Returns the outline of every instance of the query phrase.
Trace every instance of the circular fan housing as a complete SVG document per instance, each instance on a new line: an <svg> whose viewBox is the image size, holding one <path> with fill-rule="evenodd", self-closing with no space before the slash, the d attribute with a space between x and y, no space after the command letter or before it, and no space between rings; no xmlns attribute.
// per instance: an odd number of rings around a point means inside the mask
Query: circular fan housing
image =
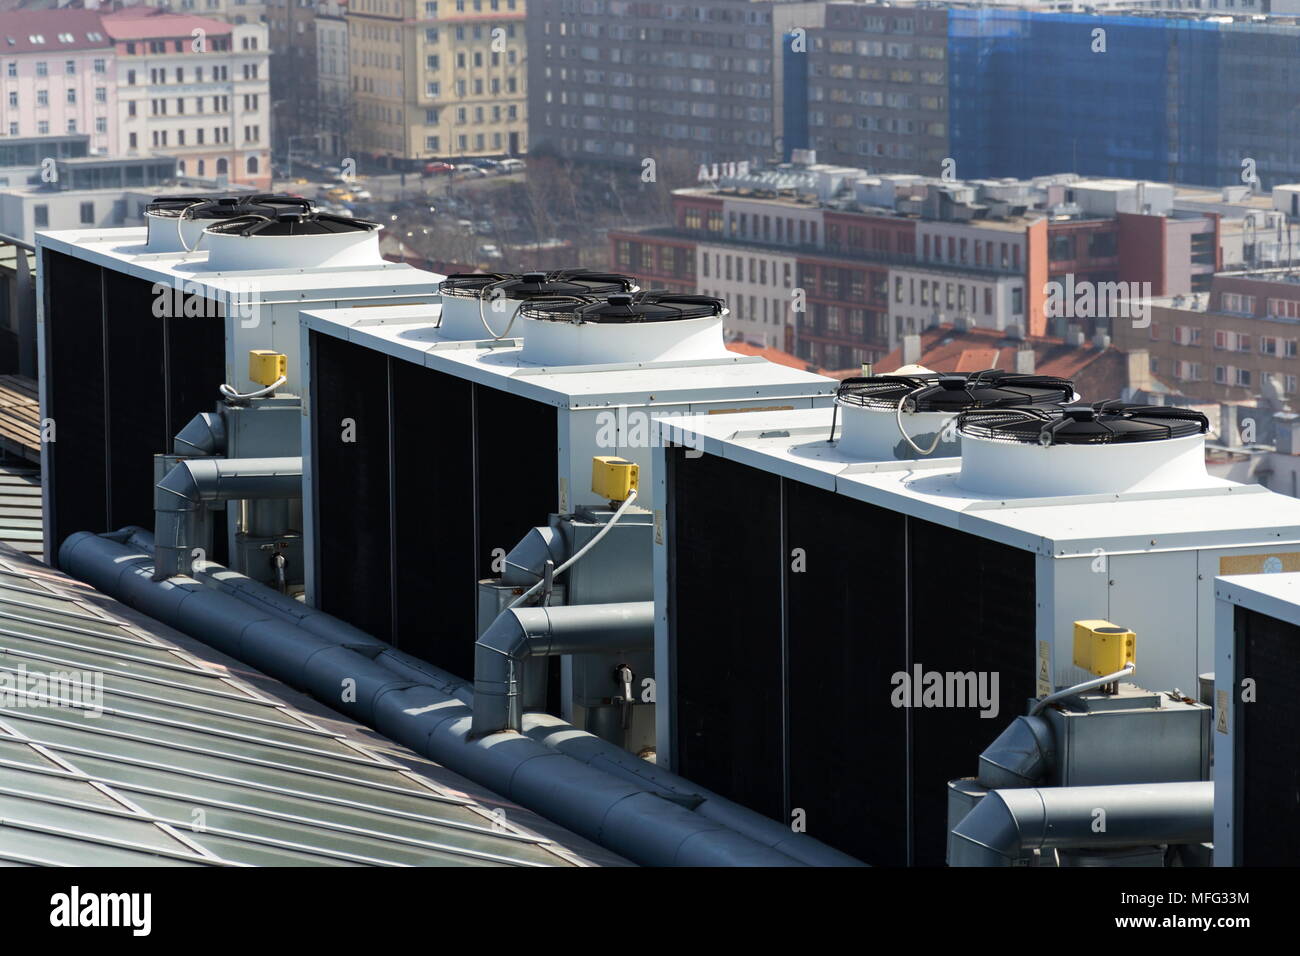
<svg viewBox="0 0 1300 956"><path fill-rule="evenodd" d="M147 249L151 252L180 252L195 248L203 231L215 223L250 214L273 218L284 213L308 213L314 208L310 201L299 197L275 194L254 194L235 196L169 196L157 197L145 207L145 218L148 229Z"/></svg>
<svg viewBox="0 0 1300 956"><path fill-rule="evenodd" d="M534 300L521 307L518 322L523 326L523 360L545 365L608 364L733 358L723 339L723 317L727 311L722 299L663 291L646 291L599 297L583 296Z"/></svg>
<svg viewBox="0 0 1300 956"><path fill-rule="evenodd" d="M970 373L893 374L845 379L835 395L841 421L838 446L843 453L861 461L908 460L923 457L953 457L960 452L960 442L952 425L955 414L974 408L996 408L1057 404L1070 401L1075 395L1071 381L1050 376L1018 374L994 369ZM923 456L899 434L899 403L905 403L901 419L908 436L921 448L935 447L929 456Z"/></svg>
<svg viewBox="0 0 1300 956"><path fill-rule="evenodd" d="M383 265L377 240L381 224L324 213L282 213L272 217L249 213L209 227L205 232L205 245L210 250L208 268L215 271L242 271L246 270L332 268Z"/></svg>
<svg viewBox="0 0 1300 956"><path fill-rule="evenodd" d="M1056 408L974 409L960 415L957 428L962 441L962 469L958 484L965 489L999 497L1033 497L1165 490L1201 487L1215 483L1204 469L1204 437L1209 422L1201 412L1168 406L1151 406L1113 401L1088 405L1070 405Z"/></svg>
<svg viewBox="0 0 1300 956"><path fill-rule="evenodd" d="M601 296L634 291L637 287L634 279L626 275L595 272L583 269L520 273L466 273L449 275L441 284L442 304L441 333L443 337L460 340L481 340L491 337L484 326L484 318L498 334L503 333L518 305L535 299L559 296Z"/></svg>

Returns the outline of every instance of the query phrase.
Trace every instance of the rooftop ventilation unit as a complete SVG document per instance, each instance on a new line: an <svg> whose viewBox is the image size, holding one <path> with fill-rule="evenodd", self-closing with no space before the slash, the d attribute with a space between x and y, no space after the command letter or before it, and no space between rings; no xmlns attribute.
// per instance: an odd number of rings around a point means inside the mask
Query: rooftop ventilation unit
<svg viewBox="0 0 1300 956"><path fill-rule="evenodd" d="M149 244L146 227L57 231L37 234L41 414L57 439L43 443L45 555L52 562L64 537L76 531L109 531L128 525L152 526L153 454L171 450L172 437L196 414L212 410L223 382L243 394L261 387L249 377L248 352L262 348L287 355L287 380L281 394L299 392L299 311L304 308L404 302L436 303L440 276L358 253L344 265L332 240L365 242L373 249L374 227L350 230L346 235L221 235L221 240L244 244L256 254L241 256L224 249L220 268L210 261L209 234L196 251L160 253ZM254 197L259 202L234 204L245 211L256 207L279 218L303 201L279 197ZM180 209L157 207L150 222L157 239L178 222ZM296 446L279 452L288 457L299 453ZM218 200L211 214L228 212Z"/></svg>
<svg viewBox="0 0 1300 956"><path fill-rule="evenodd" d="M1067 403L1075 396L1071 382L1057 378L989 370L972 373L937 373L897 374L845 379L837 392L836 402L841 417L839 446L842 453L868 460L911 459L934 453L940 457L957 454L960 446L954 427L956 414L967 410Z"/></svg>
<svg viewBox="0 0 1300 956"><path fill-rule="evenodd" d="M1209 420L1200 412L1168 406L1136 405L1114 402L1049 408L980 409L964 413L957 423L963 450L959 487L973 492L1010 497L1036 497L1184 490L1211 485L1204 461L1204 438Z"/></svg>
<svg viewBox="0 0 1300 956"><path fill-rule="evenodd" d="M1298 555L1292 552L1222 560L1214 571L1224 576L1215 581L1218 621L1216 659L1211 678L1214 708L1215 788L1214 860L1217 866L1293 866L1300 855L1300 785L1296 741L1300 738L1300 579Z"/></svg>
<svg viewBox="0 0 1300 956"><path fill-rule="evenodd" d="M873 864L943 863L947 780L971 764L1027 699L1093 676L1073 663L1073 622L1112 619L1143 635L1135 665L1143 685L1191 688L1213 658L1213 576L1224 557L1283 552L1300 557L1300 501L1254 486L1212 479L1186 465L1153 487L1137 487L1113 454L1143 449L1181 456L1182 445L1202 446L1199 422L1165 410L1103 405L1097 417L1117 430L1112 414L1133 423L1136 436L1149 418L1170 429L1153 441L1040 445L969 436L1009 410L967 410L959 427L963 456L1011 452L977 471L954 459L858 463L823 451L833 412L825 409L720 419L663 417L657 424L656 472L663 531L655 537L657 723L659 764L783 822L798 810L811 835ZM1023 448L1045 456L1069 454L1073 469L1102 475L1114 460L1113 483L1082 495L1033 476L1042 463L1014 457ZM1015 420L1068 421L1054 432L1067 443L1076 424L1058 408L1020 409ZM1049 474L1068 477L1070 469L1049 464Z"/></svg>
<svg viewBox="0 0 1300 956"><path fill-rule="evenodd" d="M547 365L528 361L523 348L504 340L445 347L436 333L437 313L417 306L398 309L315 311L303 313L304 347L309 348L304 488L308 602L459 676L471 678L480 580L501 574L503 557L534 527L583 507L609 510L609 500L592 491L592 457L619 456L641 466L637 508L655 508L651 469L651 415L704 413L729 420L737 410L805 408L830 401L834 380L730 352L705 357L650 361L642 351L623 355L602 344L601 363L588 365L592 353L548 354ZM659 323L691 335L690 321ZM636 585L649 595L650 580Z"/></svg>
<svg viewBox="0 0 1300 956"><path fill-rule="evenodd" d="M519 310L523 331L521 360L547 366L641 362L688 361L713 361L730 356L723 339L723 317L727 311L719 298L659 291L614 294L605 299L588 297L530 302Z"/></svg>
<svg viewBox="0 0 1300 956"><path fill-rule="evenodd" d="M241 215L212 226L205 231L209 269L214 272L314 268L350 268L376 266L384 262L379 250L378 234L381 227L378 223L322 213L280 213L273 218L254 213Z"/></svg>
<svg viewBox="0 0 1300 956"><path fill-rule="evenodd" d="M535 300L554 297L597 296L629 292L636 289L635 281L629 276L576 269L545 273L541 272L517 274L495 273L469 273L449 275L441 285L444 305L439 333L446 339L477 340L507 337L516 308Z"/></svg>
<svg viewBox="0 0 1300 956"><path fill-rule="evenodd" d="M205 197L166 196L157 198L145 207L145 217L148 233L146 251L157 253L187 252L195 249L204 230L218 222L249 214L273 217L286 210L311 211L312 203L308 200L291 196L267 194L258 194L249 196Z"/></svg>

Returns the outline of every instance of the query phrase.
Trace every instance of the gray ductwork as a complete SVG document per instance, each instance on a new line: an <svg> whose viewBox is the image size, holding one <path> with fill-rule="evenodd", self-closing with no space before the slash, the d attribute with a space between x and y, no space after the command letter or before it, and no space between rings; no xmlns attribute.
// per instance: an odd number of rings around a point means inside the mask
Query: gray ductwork
<svg viewBox="0 0 1300 956"><path fill-rule="evenodd" d="M237 500L293 499L301 497L302 458L233 459L205 458L180 461L155 487L155 554L157 558L155 580L189 572L196 542L205 539L200 529L206 517L206 509L209 502Z"/></svg>
<svg viewBox="0 0 1300 956"><path fill-rule="evenodd" d="M522 731L527 660L557 655L654 649L654 602L626 603L507 609L501 613L475 643L475 666L473 736L478 737L503 731Z"/></svg>
<svg viewBox="0 0 1300 956"><path fill-rule="evenodd" d="M978 783L989 790L1031 787L1046 779L1056 760L1054 733L1045 718L1033 716L1017 717L980 755Z"/></svg>
<svg viewBox="0 0 1300 956"><path fill-rule="evenodd" d="M204 412L193 417L173 439L173 453L178 455L197 456L225 455L226 450L226 432L224 418L219 412Z"/></svg>
<svg viewBox="0 0 1300 956"><path fill-rule="evenodd" d="M503 585L528 587L534 584L543 577L546 561L550 560L557 567L570 557L568 546L557 529L549 527L533 527L505 557L500 581Z"/></svg>
<svg viewBox="0 0 1300 956"><path fill-rule="evenodd" d="M1010 789L988 792L952 832L949 863L954 866L1011 866L1033 849L1104 848L1173 844L1198 844L1212 840L1214 783L1210 781L1083 787Z"/></svg>
<svg viewBox="0 0 1300 956"><path fill-rule="evenodd" d="M411 749L636 862L649 865L855 866L860 862L782 824L718 797L546 714L525 714L522 734L495 734L471 740L472 712L456 679L426 664L400 660L387 644L310 609L294 624L298 609L285 606L287 599L244 577L206 563L199 571L205 582L183 575L159 582L151 580L152 557L133 547L145 537L130 529L115 536L75 533L60 546L60 567L105 593L303 691Z"/></svg>

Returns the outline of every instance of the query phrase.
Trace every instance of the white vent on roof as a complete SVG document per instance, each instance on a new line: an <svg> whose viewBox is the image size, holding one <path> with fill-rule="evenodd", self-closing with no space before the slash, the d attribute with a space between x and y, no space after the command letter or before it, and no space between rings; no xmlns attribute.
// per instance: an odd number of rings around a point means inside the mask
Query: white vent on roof
<svg viewBox="0 0 1300 956"><path fill-rule="evenodd" d="M836 401L841 422L838 447L841 452L860 461L881 461L952 457L960 454L961 444L956 433L957 416L967 409L1063 403L1074 397L1072 382L1062 379L994 370L966 373L937 373L919 366L907 366L891 374L846 379L837 390Z"/></svg>
<svg viewBox="0 0 1300 956"><path fill-rule="evenodd" d="M957 482L962 489L993 497L1018 498L1181 490L1220 484L1206 473L1203 437L1209 423L1201 413L1169 406L1147 406L1110 402L1089 406L977 410L961 415L958 431L962 441L962 468Z"/></svg>
<svg viewBox="0 0 1300 956"><path fill-rule="evenodd" d="M384 265L378 242L380 224L324 214L314 213L305 215L286 215L273 219L250 216L235 218L208 228L203 235L203 246L209 250L208 270L224 272L278 269L314 269Z"/></svg>
<svg viewBox="0 0 1300 956"><path fill-rule="evenodd" d="M550 366L616 364L737 358L726 347L723 335L723 317L727 311L721 299L703 296L650 291L612 295L604 299L585 297L534 301L522 307L517 322L522 325L523 347L519 357L527 362Z"/></svg>
<svg viewBox="0 0 1300 956"><path fill-rule="evenodd" d="M542 298L596 296L632 291L637 288L632 277L619 274L608 274L575 269L543 273L465 273L449 275L440 285L443 307L439 330L442 337L459 340L483 340L499 336L515 338L521 333L518 321L511 325L516 309L527 302Z"/></svg>

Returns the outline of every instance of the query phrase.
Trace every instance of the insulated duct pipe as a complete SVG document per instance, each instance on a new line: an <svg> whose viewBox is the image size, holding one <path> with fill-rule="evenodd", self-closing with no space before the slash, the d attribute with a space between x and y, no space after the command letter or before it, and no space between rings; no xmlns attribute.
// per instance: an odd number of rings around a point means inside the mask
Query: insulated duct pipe
<svg viewBox="0 0 1300 956"><path fill-rule="evenodd" d="M1012 866L1027 852L1036 849L1098 848L1172 844L1196 844L1212 840L1214 783L1210 781L1057 788L1005 789L989 792L952 831L949 863L953 866Z"/></svg>
<svg viewBox="0 0 1300 956"><path fill-rule="evenodd" d="M296 499L301 497L302 458L231 459L209 458L180 461L155 487L155 554L157 559L154 580L163 580L170 576L189 573L197 530L209 502L236 500Z"/></svg>
<svg viewBox="0 0 1300 956"><path fill-rule="evenodd" d="M654 649L654 602L619 603L507 609L498 616L477 641L475 649L473 737L506 731L522 732L525 660L531 657Z"/></svg>
<svg viewBox="0 0 1300 956"><path fill-rule="evenodd" d="M204 412L194 416L173 439L173 453L177 455L196 456L224 455L226 451L226 434L224 418L220 413Z"/></svg>
<svg viewBox="0 0 1300 956"><path fill-rule="evenodd" d="M1055 765L1056 749L1053 731L1045 718L1036 716L1019 716L980 754L979 761L978 783L989 790L1032 787L1043 781Z"/></svg>
<svg viewBox="0 0 1300 956"><path fill-rule="evenodd" d="M58 556L65 571L127 604L293 686L421 754L640 864L655 865L857 866L860 862L790 828L728 801L620 750L551 716L529 714L523 719L524 734L497 734L471 741L472 709L442 687L398 674L383 663L372 636L365 647L324 637L288 622L268 605L270 589L263 588L264 609L184 575L160 582L151 580L152 558L122 541L138 542L143 536L131 529L109 537L80 532L65 539ZM229 571L244 597L251 581ZM614 765L621 760L644 765L639 774ZM425 665L452 685L456 679Z"/></svg>

